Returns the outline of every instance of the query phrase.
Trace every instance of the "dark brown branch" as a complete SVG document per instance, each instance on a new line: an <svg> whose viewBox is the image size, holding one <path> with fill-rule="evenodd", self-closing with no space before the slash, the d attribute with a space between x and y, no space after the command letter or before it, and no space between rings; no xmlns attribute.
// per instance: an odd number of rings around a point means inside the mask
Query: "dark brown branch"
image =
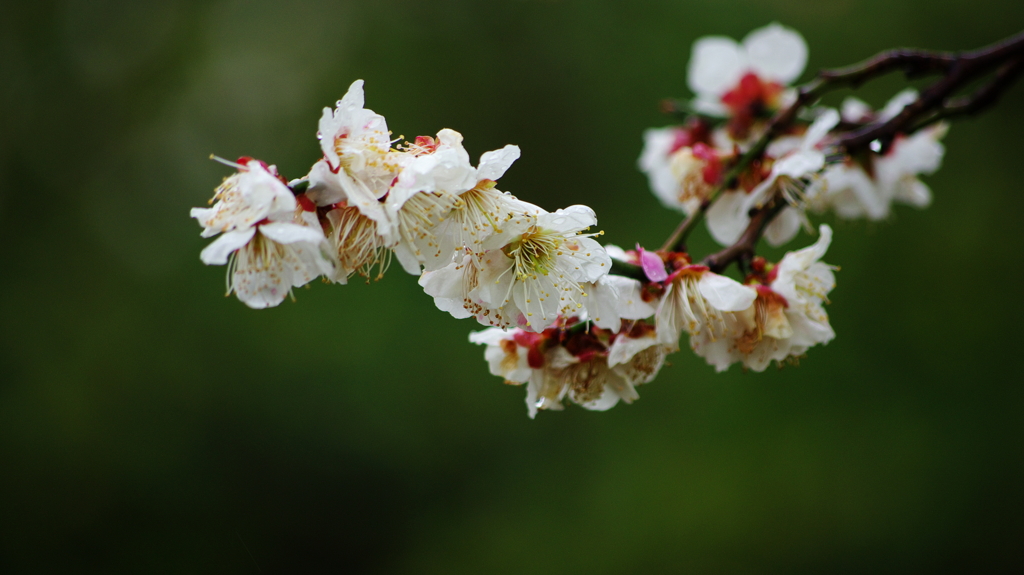
<svg viewBox="0 0 1024 575"><path fill-rule="evenodd" d="M997 70L992 79L970 95L947 99L943 106L913 126L909 132L914 132L941 120L964 115L974 115L992 106L998 101L1002 94L1024 71L1024 55L1017 59L1006 63Z"/></svg>
<svg viewBox="0 0 1024 575"><path fill-rule="evenodd" d="M973 51L962 52L953 56L945 76L924 90L916 100L908 105L897 115L887 120L870 124L839 139L836 144L851 154L867 147L872 141L879 140L886 147L898 133L908 133L925 119L941 111L947 101L959 90L994 68L1024 58L1024 32L992 46ZM1011 73L1006 81L992 83L993 89L985 96L994 102L998 95L1009 86L1016 77L1016 73Z"/></svg>

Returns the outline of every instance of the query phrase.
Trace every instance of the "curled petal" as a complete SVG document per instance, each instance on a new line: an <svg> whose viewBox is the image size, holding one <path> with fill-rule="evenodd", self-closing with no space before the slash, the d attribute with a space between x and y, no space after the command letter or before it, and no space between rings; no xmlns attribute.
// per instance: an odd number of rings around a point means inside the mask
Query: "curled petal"
<svg viewBox="0 0 1024 575"><path fill-rule="evenodd" d="M507 170L520 156L521 152L518 146L510 144L501 149L492 151L485 152L481 157L478 165L477 174L477 180L498 180Z"/></svg>
<svg viewBox="0 0 1024 575"><path fill-rule="evenodd" d="M826 224L822 224L819 228L819 239L812 245L806 248L792 252L787 253L783 258L778 265L778 279L783 279L786 275L807 269L812 263L816 262L822 258L830 245L832 238L832 229Z"/></svg>

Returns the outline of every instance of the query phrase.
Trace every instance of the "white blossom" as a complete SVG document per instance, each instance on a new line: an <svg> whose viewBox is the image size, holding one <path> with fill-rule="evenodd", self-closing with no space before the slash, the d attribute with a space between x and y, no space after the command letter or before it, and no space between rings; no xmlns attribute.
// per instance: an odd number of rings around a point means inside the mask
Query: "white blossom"
<svg viewBox="0 0 1024 575"><path fill-rule="evenodd" d="M757 286L757 298L750 307L735 315L736 322L729 337L712 338L707 334L696 334L690 338L691 347L719 371L723 371L733 363L742 362L745 367L757 371L763 371L772 361L781 362L791 357L799 357L811 347L829 342L835 336L823 307L828 294L835 285L835 281L832 267L819 261L831 243L832 229L822 224L818 241L810 247L787 253L769 274L769 284Z"/></svg>
<svg viewBox="0 0 1024 575"><path fill-rule="evenodd" d="M664 283L665 291L656 310L655 319L660 341L674 350L678 349L678 340L684 330L692 336L703 334L712 339L723 337L733 331L736 320L733 313L747 309L756 298L756 290L725 276L713 273L706 266L690 265L675 270Z"/></svg>
<svg viewBox="0 0 1024 575"><path fill-rule="evenodd" d="M655 195L666 207L689 214L696 210L709 195L714 184L721 175L721 158L730 156L732 152L719 150L700 142L693 142L690 133L697 129L689 130L682 127L657 128L644 131L644 147L638 162L639 169L648 176L650 186Z"/></svg>
<svg viewBox="0 0 1024 575"><path fill-rule="evenodd" d="M271 222L225 233L201 252L201 260L208 265L228 265L227 294L235 293L241 301L253 309L272 307L281 303L294 287L302 286L320 275L331 277L336 273L336 263L321 229L291 222Z"/></svg>
<svg viewBox="0 0 1024 575"><path fill-rule="evenodd" d="M474 185L474 171L461 144L462 136L457 131L445 129L438 133L438 144L425 153L413 156L403 167L384 201L384 206L391 224L384 235L404 269L409 273L419 275L422 265L429 261L439 263L428 267L437 268L451 261L452 253L443 254L439 239L433 229L446 218L454 205L458 204L458 195Z"/></svg>
<svg viewBox="0 0 1024 575"><path fill-rule="evenodd" d="M549 326L558 316L579 313L585 308L584 300L587 296L584 286L608 273L611 261L603 247L583 231L596 224L596 216L589 207L579 205L538 215L535 224L500 249L489 250L481 257L476 297L492 309L505 310L499 323L491 325L507 325L509 321L529 331L540 331Z"/></svg>
<svg viewBox="0 0 1024 575"><path fill-rule="evenodd" d="M482 154L472 179L473 185L458 195L458 200L447 217L437 226L436 234L439 238L443 264L447 265L453 255L457 260L464 251L480 258L487 250L501 247L536 223L536 217L544 212L535 205L519 200L509 193L497 190L497 181L520 155L520 149L514 145L508 145L503 148Z"/></svg>
<svg viewBox="0 0 1024 575"><path fill-rule="evenodd" d="M636 320L651 317L656 311L655 306L644 300L641 293L642 285L638 280L617 275L608 274L591 283L588 289L587 316L594 324L601 328L616 331L620 328L622 320Z"/></svg>
<svg viewBox="0 0 1024 575"><path fill-rule="evenodd" d="M802 136L789 138L779 143L767 153L776 158L768 177L747 194L741 190L725 192L707 212L707 226L713 238L723 245L731 245L737 241L750 222L750 211L763 205L778 194L791 205L781 211L765 230L765 238L771 245L778 246L790 241L797 233L803 218L802 211L805 200L806 181L815 176L825 168L825 154L819 147L830 131L840 121L839 113L832 109L825 109L808 128Z"/></svg>
<svg viewBox="0 0 1024 575"><path fill-rule="evenodd" d="M395 224L395 253L408 272L417 273L420 265L429 271L437 270L461 258L465 252L480 255L486 250L500 247L532 225L540 209L496 189L496 182L519 156L519 147L511 145L482 155L478 167L473 167L462 145L462 135L446 128L438 133L438 143L430 153L417 156L403 168L385 203Z"/></svg>
<svg viewBox="0 0 1024 575"><path fill-rule="evenodd" d="M944 147L940 141L947 131L946 123L939 123L908 135L898 135L884 155L873 153L856 161L850 158L826 168L822 175L807 191L807 207L818 213L833 209L839 217L846 219L866 218L875 221L888 218L893 202L907 204L921 209L930 205L932 195L929 187L920 180L919 176L934 173L939 167L944 154ZM844 104L844 118L852 122L855 117L862 121L883 121L894 116L918 96L915 90L905 90L892 98L885 108L876 114L865 103L849 99Z"/></svg>
<svg viewBox="0 0 1024 575"><path fill-rule="evenodd" d="M216 190L212 202L216 202L209 208L193 208L190 215L203 227L202 237L210 237L217 234L237 230L244 231L264 219L276 221L290 220L296 208L296 201L293 193L278 176L275 166L267 166L258 160L246 159L243 164L234 164L239 170L227 178Z"/></svg>
<svg viewBox="0 0 1024 575"><path fill-rule="evenodd" d="M327 170L316 172L322 179L311 181L311 197L319 206L328 205L344 200L338 192L343 191L349 198L360 195L368 195L377 200L387 193L404 162L408 161L410 155L392 148L386 121L384 117L364 107L363 80L353 82L344 97L337 102L335 109L324 108L319 124L318 136L325 160ZM336 181L329 177L329 173L340 176Z"/></svg>
<svg viewBox="0 0 1024 575"><path fill-rule="evenodd" d="M491 373L511 384L528 384L526 401L529 417L534 418L538 410L561 410L566 399L587 409L601 411L609 409L621 401L630 403L639 397L634 386L652 381L663 364L668 349L660 343L652 327L637 322L619 333L598 328L580 329L586 324L577 324L572 327L556 327L537 333L516 329L505 331L493 328L471 334L470 342L486 345L485 356Z"/></svg>
<svg viewBox="0 0 1024 575"><path fill-rule="evenodd" d="M929 206L932 198L931 189L919 179L919 175L930 175L939 169L944 153L944 146L940 141L947 131L947 124L940 123L907 136L898 136L887 153L875 160L875 173L883 198L921 208Z"/></svg>
<svg viewBox="0 0 1024 575"><path fill-rule="evenodd" d="M697 40L693 46L687 72L688 85L697 96L693 103L696 110L713 115L728 115L728 110L721 100L728 92L737 88L744 76L753 75L762 82L771 83L780 87L789 85L801 75L807 60L807 47L802 37L793 30L774 23L750 32L740 44L725 36L708 36Z"/></svg>

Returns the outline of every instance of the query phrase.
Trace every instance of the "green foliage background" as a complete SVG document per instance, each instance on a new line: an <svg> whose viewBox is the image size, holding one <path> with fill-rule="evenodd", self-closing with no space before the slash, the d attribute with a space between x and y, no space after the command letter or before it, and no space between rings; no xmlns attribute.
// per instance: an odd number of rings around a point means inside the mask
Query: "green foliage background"
<svg viewBox="0 0 1024 575"><path fill-rule="evenodd" d="M443 315L397 266L379 283L297 289L297 302L259 313L222 296L224 269L201 266L199 227L187 216L229 171L206 157L253 155L277 164L287 177L301 176L318 155L316 119L357 78L365 78L368 106L386 116L397 137L460 130L472 155L512 142L524 155L502 181L503 188L550 209L577 203L593 206L610 243L658 245L680 217L660 208L635 166L643 128L670 123L656 109L662 96L687 96L684 71L692 41L710 33L735 37L774 20L801 30L810 45L809 70L852 63L891 46L966 50L1020 31L1024 4L1009 1L893 0L702 0L644 3L548 0L342 2L41 0L6 5L0 23L0 565L4 573L275 573L296 572L434 573L888 572L1005 569L1024 565L1021 350L1022 301L1021 85L986 115L952 126L944 168L928 180L937 199L927 212L901 207L886 224L840 223L828 261L842 266L829 310L838 338L793 369L717 375L697 357L680 352L636 404L597 414L575 409L526 418L523 393L487 373L481 349L466 342L476 324ZM902 84L892 77L857 93L878 106ZM702 230L695 252L713 247Z"/></svg>

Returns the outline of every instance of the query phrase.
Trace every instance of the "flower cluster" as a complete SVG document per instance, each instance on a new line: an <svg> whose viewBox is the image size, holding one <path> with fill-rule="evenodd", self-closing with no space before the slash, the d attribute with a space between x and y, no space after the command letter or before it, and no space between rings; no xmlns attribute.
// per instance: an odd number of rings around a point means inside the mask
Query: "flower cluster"
<svg viewBox="0 0 1024 575"><path fill-rule="evenodd" d="M931 192L918 176L932 173L939 168L944 150L940 140L947 130L942 122L910 135L899 135L885 151L879 148L855 157L841 153L833 145L839 135L868 124L893 117L918 96L911 90L900 93L879 112L855 98L848 98L840 111L823 107L807 108L803 117L772 139L758 159L744 166L738 163L765 133L773 116L796 99L794 90L787 86L801 75L807 59L807 47L799 33L775 23L750 33L741 44L725 37L706 37L695 42L688 71L688 83L696 95L691 105L695 112L685 124L645 131L639 168L648 175L651 188L665 206L689 214L706 208L706 222L710 235L723 246L735 243L750 222L749 212L777 198L788 204L764 230L764 238L774 246L782 246L794 238L801 228L812 231L807 215L833 211L839 218L880 220L889 216L893 201L923 208L931 202ZM737 165L740 169L731 179L724 176Z"/></svg>
<svg viewBox="0 0 1024 575"><path fill-rule="evenodd" d="M483 345L490 372L512 385L526 384L528 416L572 403L598 412L638 398L637 386L651 382L685 334L694 353L720 372L735 364L759 373L772 363L794 363L813 346L830 342L835 335L823 306L835 284L834 267L821 261L832 240L832 228L812 225L810 219L832 211L838 218L883 220L896 202L926 208L932 192L919 178L939 169L946 125L934 121L852 150L843 137L907 117L908 104L921 102L913 91L901 92L880 110L849 97L838 110L813 105L808 92L790 86L803 72L809 52L801 35L776 23L749 33L741 43L718 35L696 41L686 76L694 95L682 124L646 131L639 165L661 203L688 216L661 250L625 249L597 242L595 211L579 204L550 212L500 190L498 181L521 154L515 145L484 153L474 167L458 132L444 128L434 136L393 139L384 117L364 107L363 81L355 81L334 108L325 108L318 125L322 156L304 177L286 181L274 167L248 157L225 163L237 169L216 190L210 207L191 210L205 237L220 236L200 252L203 263L227 266L227 290L251 308L278 306L294 289L322 276L325 282L344 284L354 275L380 280L395 259L419 284L439 309L457 318L473 318L488 328L470 335L470 342ZM698 260L685 249L685 237L702 218L711 236L727 249ZM760 237L776 247L788 243L803 229L818 236L814 243L771 262L754 252ZM723 272L734 262L741 273L734 279Z"/></svg>
<svg viewBox="0 0 1024 575"><path fill-rule="evenodd" d="M775 265L759 257L752 262L752 272L741 282L713 272L705 265L692 263L688 254L676 252L651 252L639 248L634 251L615 253L626 261L641 267L647 279L642 284L641 293L656 304L654 322L659 342L671 351L677 350L680 337L688 333L691 348L719 371L725 371L732 363L741 363L745 368L762 372L773 360L780 363L798 358L814 345L828 343L834 336L822 305L835 284L832 266L819 262L831 242L832 230L828 225L821 225L818 242L808 248L788 253Z"/></svg>
<svg viewBox="0 0 1024 575"><path fill-rule="evenodd" d="M304 177L286 183L273 167L247 158L233 165L238 170L217 189L210 208L194 208L192 214L204 228L203 237L223 233L201 256L205 264L229 264L228 291L254 309L278 305L292 289L322 275L327 281L344 284L354 274L380 278L395 258L406 272L421 276L421 283L442 309L458 317L476 316L482 324L542 331L563 314L586 312L587 288L608 274L611 259L586 230L597 223L592 209L578 205L551 213L497 189L497 181L521 153L516 145L485 153L474 168L459 133L448 129L407 142L392 141L384 117L364 107L362 81L356 81L333 110L325 107L318 133L323 156Z"/></svg>

